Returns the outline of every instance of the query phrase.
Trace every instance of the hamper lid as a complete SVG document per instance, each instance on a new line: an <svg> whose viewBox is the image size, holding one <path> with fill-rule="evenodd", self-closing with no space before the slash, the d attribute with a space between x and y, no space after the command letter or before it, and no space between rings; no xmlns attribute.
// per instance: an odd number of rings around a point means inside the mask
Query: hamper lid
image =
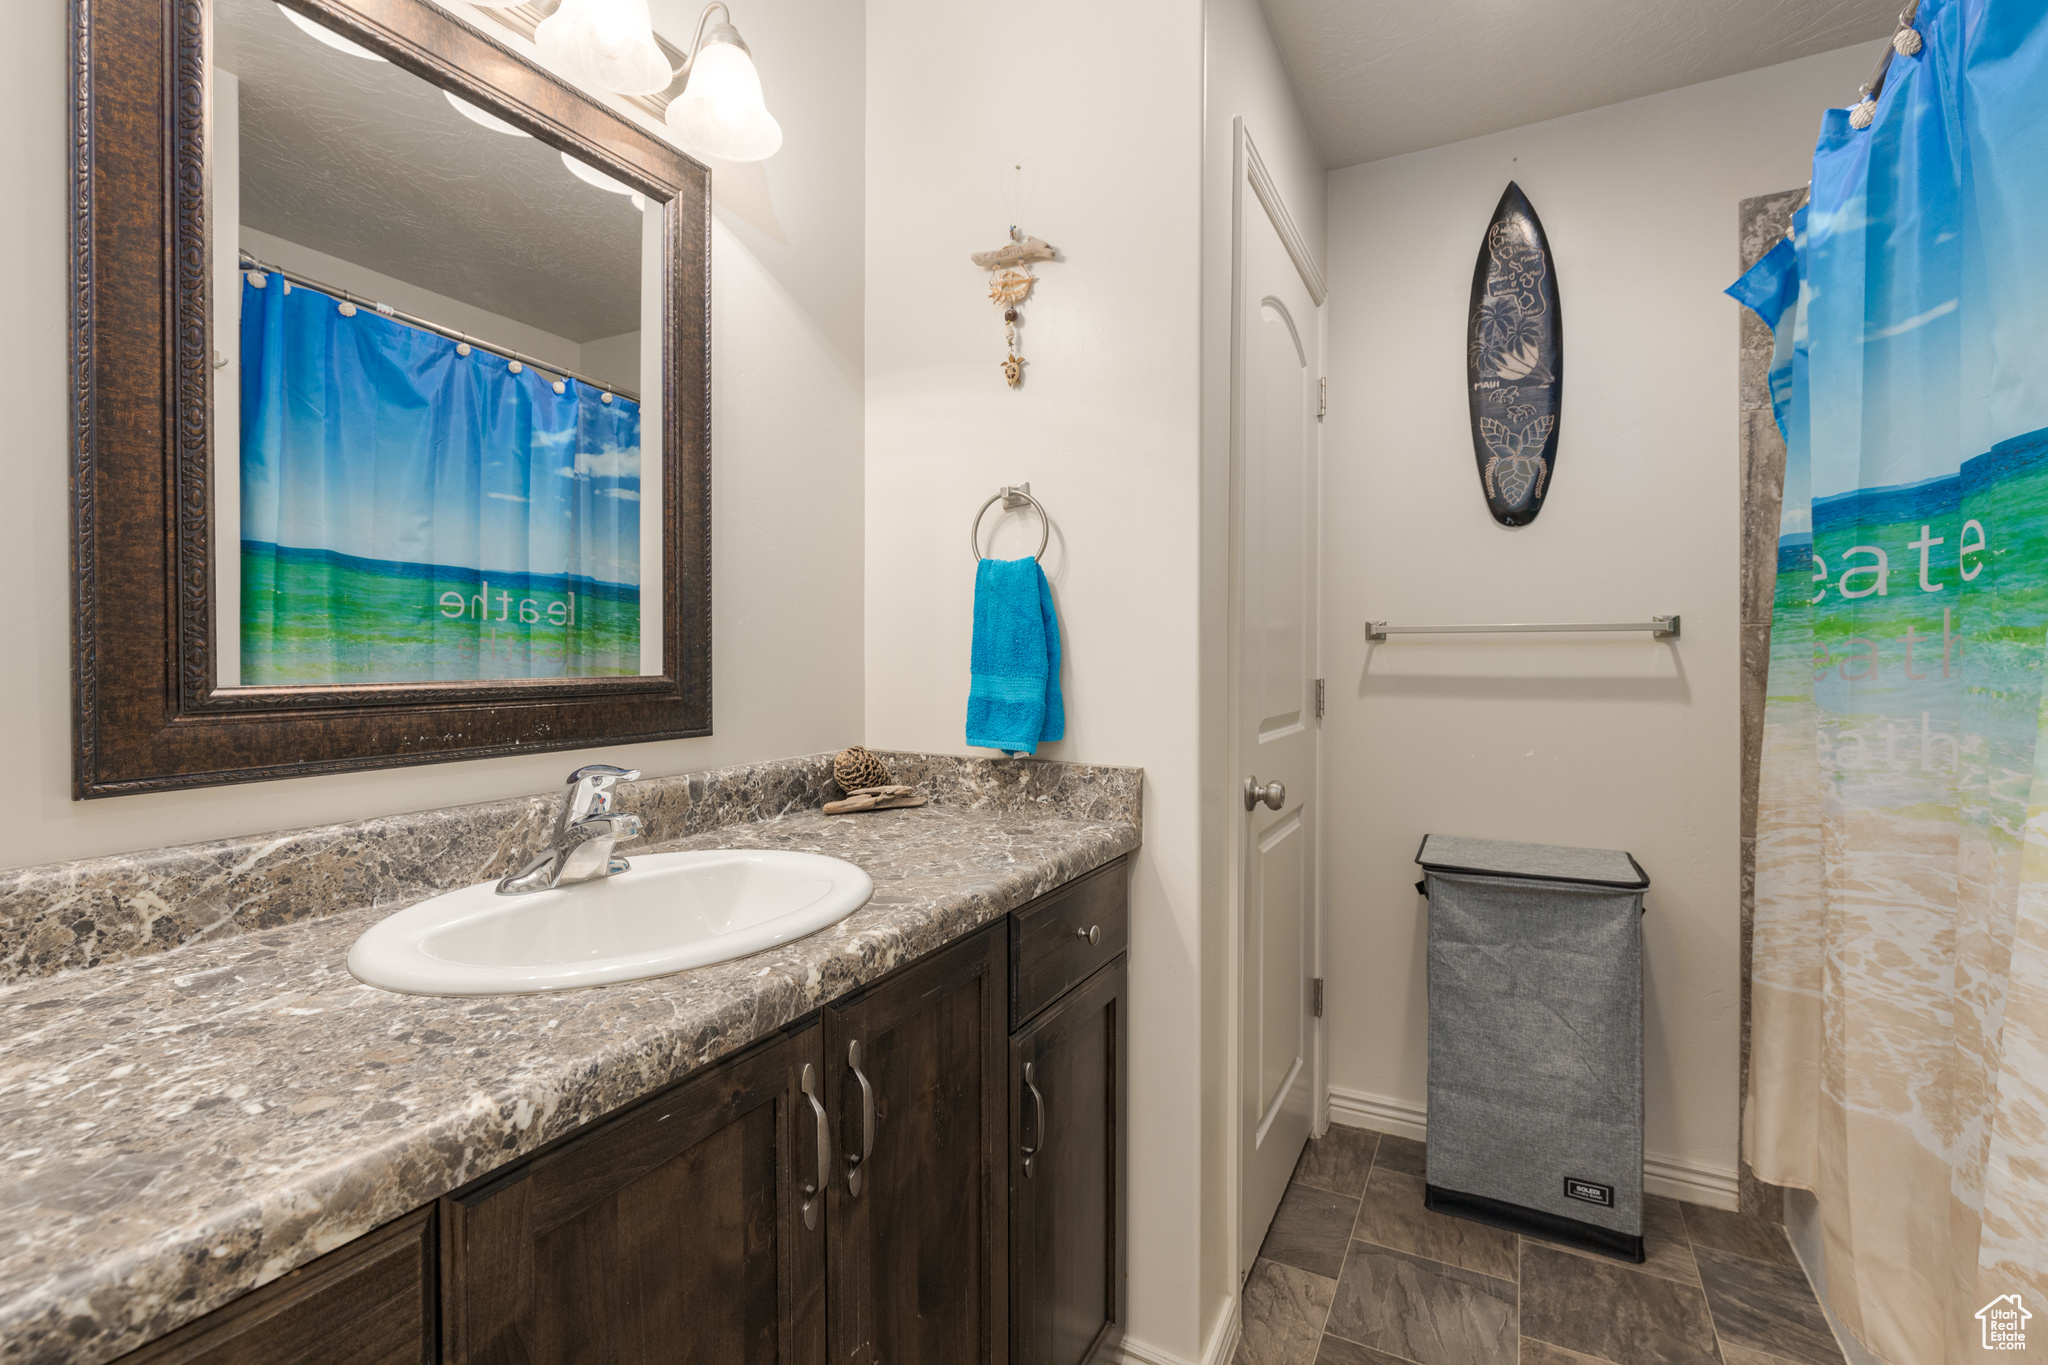
<svg viewBox="0 0 2048 1365"><path fill-rule="evenodd" d="M1648 876L1629 853L1619 850L1601 850L1431 834L1425 836L1414 860L1427 871L1554 881L1630 889L1646 889L1650 884Z"/></svg>

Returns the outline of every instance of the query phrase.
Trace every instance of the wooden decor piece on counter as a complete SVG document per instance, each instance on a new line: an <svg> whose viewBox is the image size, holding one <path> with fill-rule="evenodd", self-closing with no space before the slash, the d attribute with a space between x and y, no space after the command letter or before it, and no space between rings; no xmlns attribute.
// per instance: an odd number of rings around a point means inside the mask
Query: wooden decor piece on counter
<svg viewBox="0 0 2048 1365"><path fill-rule="evenodd" d="M892 783L894 779L888 768L874 753L862 746L853 746L838 752L833 761L833 776L842 791L850 794L858 790L884 786Z"/></svg>
<svg viewBox="0 0 2048 1365"><path fill-rule="evenodd" d="M844 800L825 803L823 810L828 815L874 810L921 806L927 803L927 798L916 794L910 785L885 785L851 791Z"/></svg>

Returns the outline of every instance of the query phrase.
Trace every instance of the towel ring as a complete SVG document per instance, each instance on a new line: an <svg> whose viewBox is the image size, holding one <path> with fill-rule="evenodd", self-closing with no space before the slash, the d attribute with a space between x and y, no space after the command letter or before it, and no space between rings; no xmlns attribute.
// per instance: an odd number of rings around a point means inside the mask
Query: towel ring
<svg viewBox="0 0 2048 1365"><path fill-rule="evenodd" d="M988 509L999 501L1003 502L1006 510L1012 510L1027 503L1039 513L1043 529L1040 548L1032 557L1035 561L1041 559L1049 545L1050 523L1044 507L1028 492L1029 483L1002 489L983 504L976 514L970 530L970 546L977 563L985 558L979 548L979 526Z"/></svg>

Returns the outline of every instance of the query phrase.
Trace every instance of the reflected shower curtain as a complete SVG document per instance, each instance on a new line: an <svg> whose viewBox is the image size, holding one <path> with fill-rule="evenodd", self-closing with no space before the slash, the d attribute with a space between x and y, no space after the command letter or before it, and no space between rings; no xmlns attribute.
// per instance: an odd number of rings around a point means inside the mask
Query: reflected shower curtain
<svg viewBox="0 0 2048 1365"><path fill-rule="evenodd" d="M572 379L560 379L384 316L275 276L248 271L242 293L241 682L252 685L395 682L633 674L640 672L640 441L638 404Z"/></svg>
<svg viewBox="0 0 2048 1365"><path fill-rule="evenodd" d="M1792 234L1730 291L1774 327L1773 400L1788 448L1760 789L1753 972L1753 1043L1744 1148L1760 1179L1816 1191L1822 1213L1830 1306L1868 1347L1895 1365L1979 1359L2015 1295L2037 1323L2035 1350L2048 1350L2048 735L2048 184L2048 9L2038 0L1923 0L1920 54L1893 60L1872 127L1858 132L1841 109L1826 114L1810 194Z"/></svg>

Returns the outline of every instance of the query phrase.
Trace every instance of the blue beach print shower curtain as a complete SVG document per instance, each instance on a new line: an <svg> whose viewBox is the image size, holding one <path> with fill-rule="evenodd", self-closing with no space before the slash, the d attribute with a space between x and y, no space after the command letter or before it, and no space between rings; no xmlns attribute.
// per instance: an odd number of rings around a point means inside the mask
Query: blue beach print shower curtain
<svg viewBox="0 0 2048 1365"><path fill-rule="evenodd" d="M634 674L640 672L640 411L634 401L526 367L516 374L504 358L358 307L344 314L339 299L250 270L242 293L241 682L252 686Z"/></svg>
<svg viewBox="0 0 2048 1365"><path fill-rule="evenodd" d="M1788 448L1760 786L1752 995L1753 1044L1743 1148L1759 1178L1819 1196L1830 1306L1863 1344L1894 1365L1989 1359L1999 1333L2021 1325L2011 1295L2037 1317L2036 1350L2048 1349L2048 732L2048 154L2048 6L2040 0L1924 0L1916 19L1921 51L1894 59L1869 129L1855 130L1843 109L1825 115L1808 203L1782 242L1731 291L1774 327L1773 402Z"/></svg>

